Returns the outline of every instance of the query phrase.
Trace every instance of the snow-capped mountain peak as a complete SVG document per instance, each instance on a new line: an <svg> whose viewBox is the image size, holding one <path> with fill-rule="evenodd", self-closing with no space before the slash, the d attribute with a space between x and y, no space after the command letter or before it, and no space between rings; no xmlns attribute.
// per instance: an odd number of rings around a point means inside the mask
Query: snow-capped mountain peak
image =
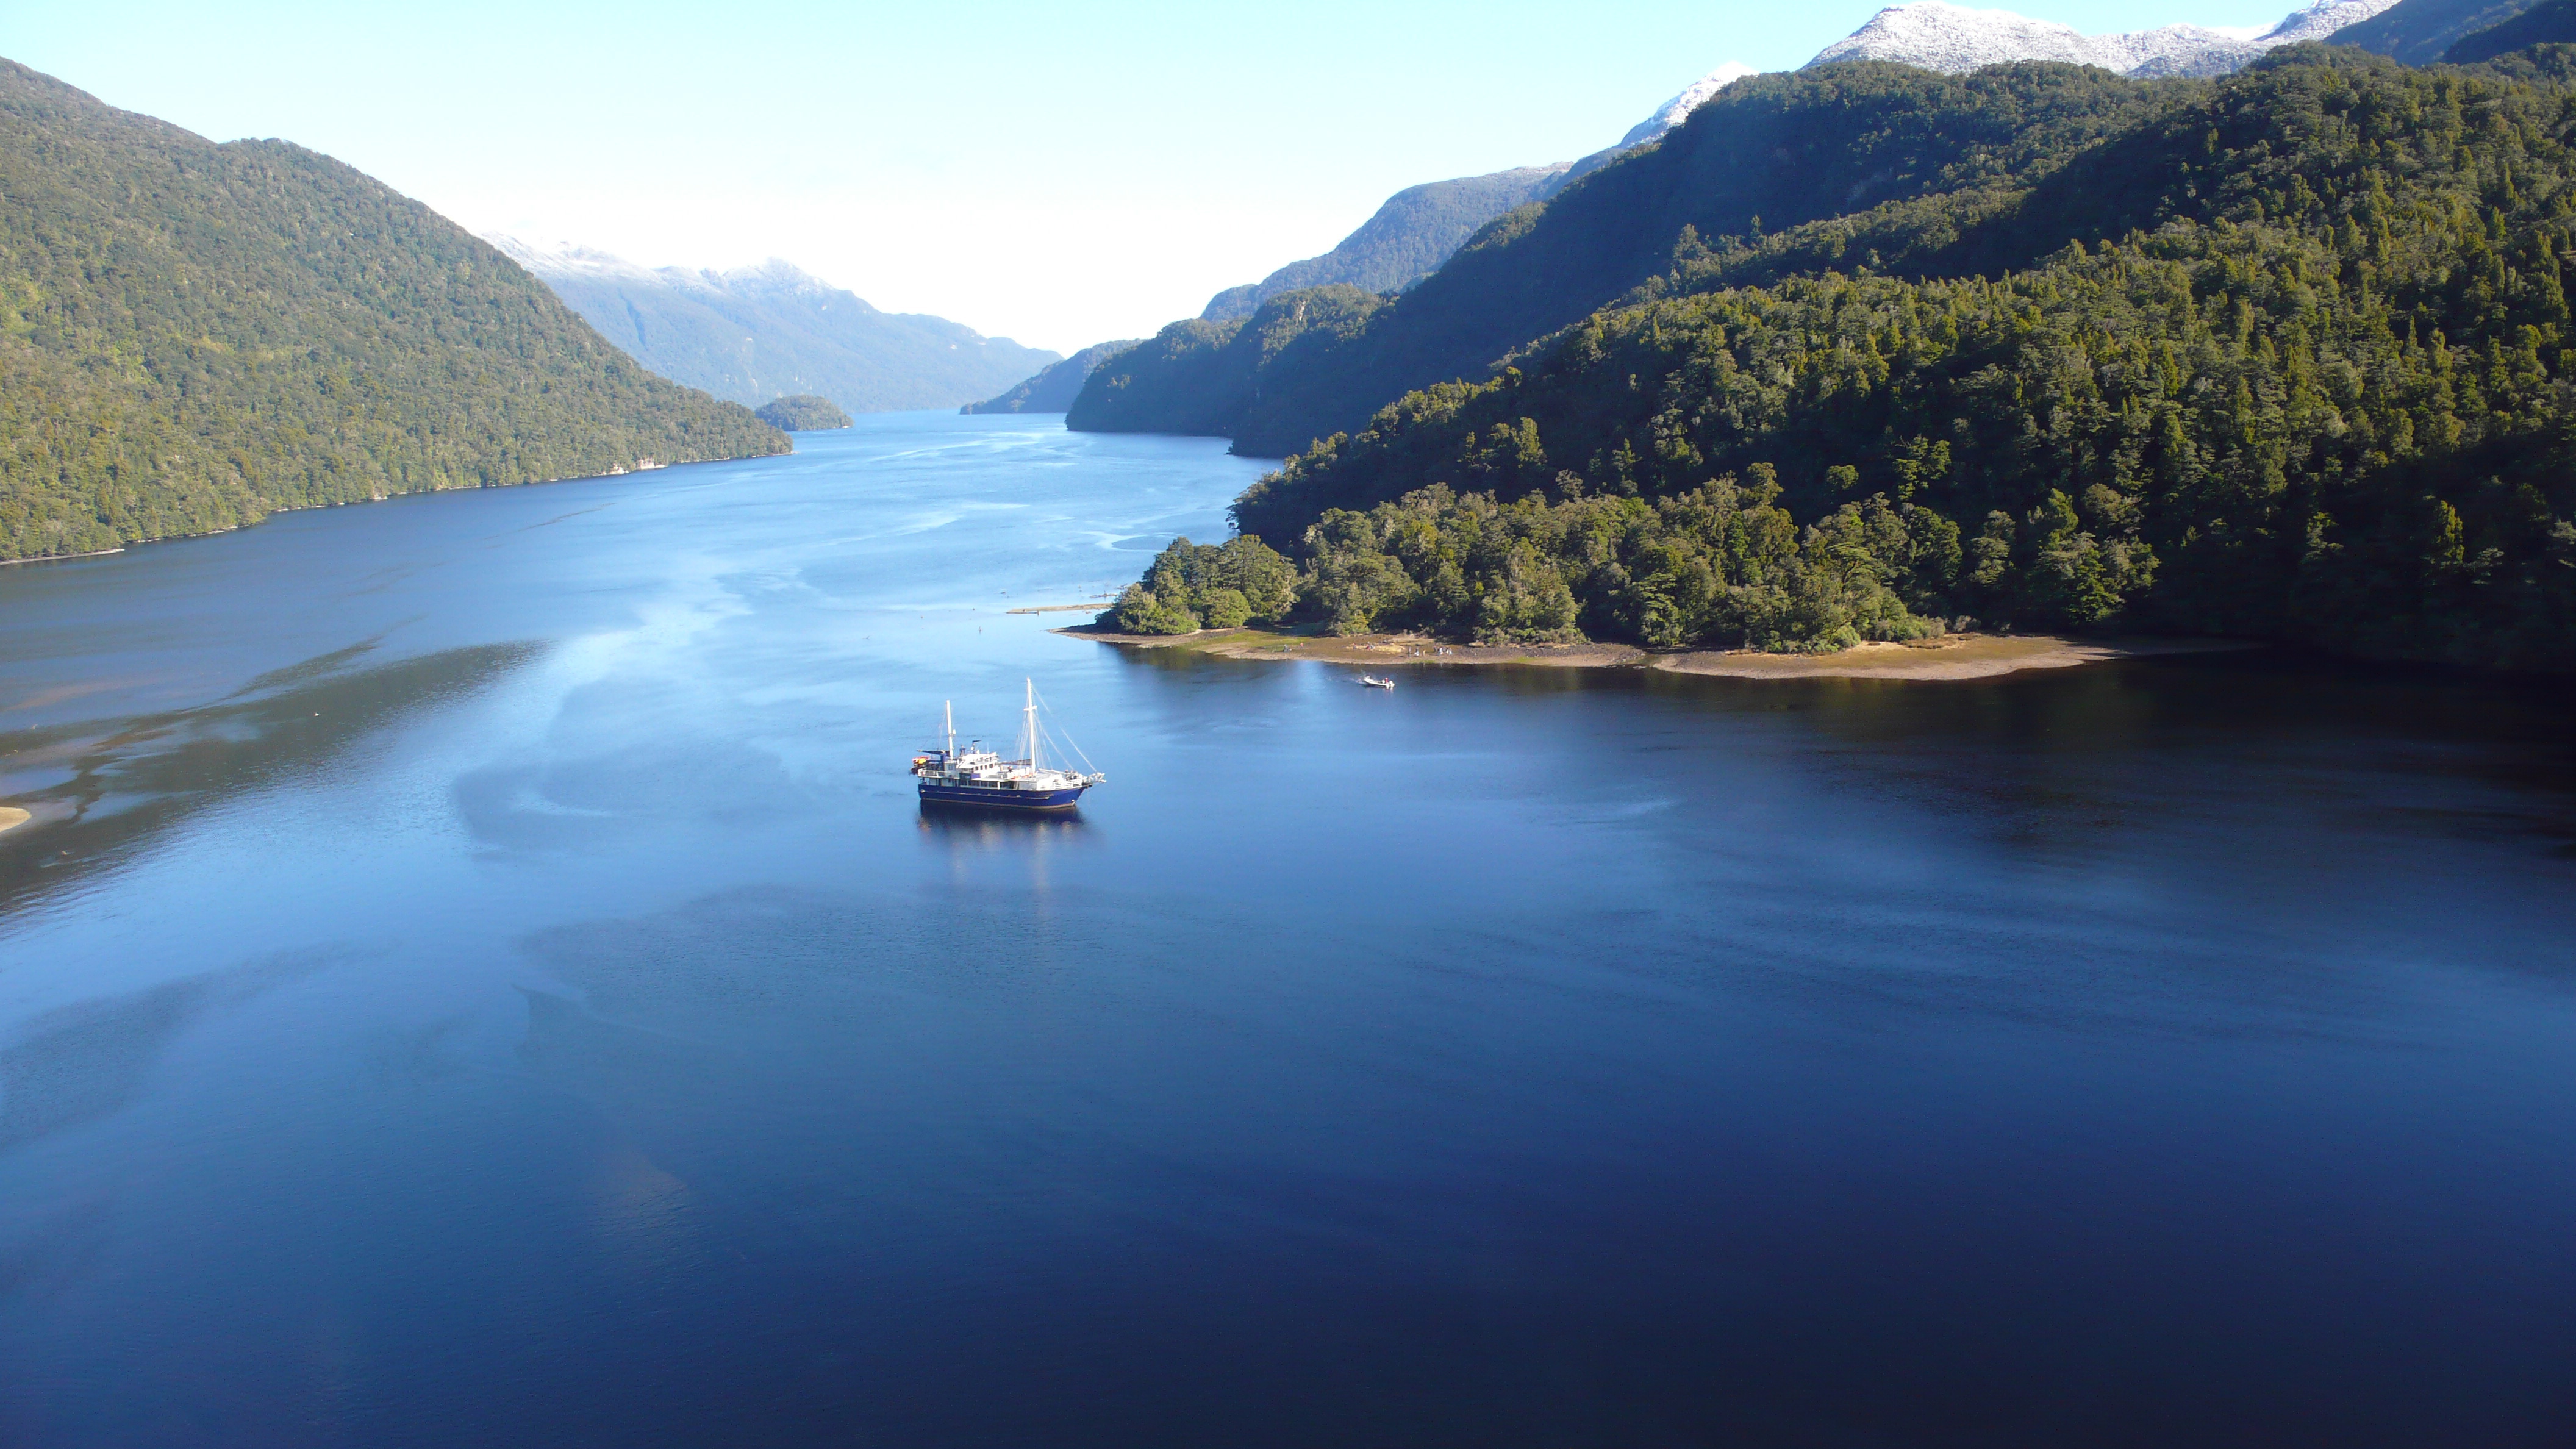
<svg viewBox="0 0 2576 1449"><path fill-rule="evenodd" d="M484 233L481 238L539 278L567 277L645 281L657 280L651 270L611 254L568 242L537 244L501 232Z"/></svg>
<svg viewBox="0 0 2576 1449"><path fill-rule="evenodd" d="M568 242L539 245L501 232L483 233L483 238L536 276L551 282L609 282L668 287L709 296L758 297L808 296L843 297L867 312L875 309L784 260L773 257L755 266L722 271L676 267L649 268L606 252Z"/></svg>
<svg viewBox="0 0 2576 1449"><path fill-rule="evenodd" d="M1952 73L2021 60L2044 60L2093 65L2134 77L2219 75L2234 71L2271 47L2320 39L2389 8L2396 0L2319 0L2264 30L2173 25L2150 30L2087 36L2068 26L1997 9L1978 9L1937 0L1916 0L1881 11L1852 35L1824 48L1810 64L1847 60L1891 61Z"/></svg>

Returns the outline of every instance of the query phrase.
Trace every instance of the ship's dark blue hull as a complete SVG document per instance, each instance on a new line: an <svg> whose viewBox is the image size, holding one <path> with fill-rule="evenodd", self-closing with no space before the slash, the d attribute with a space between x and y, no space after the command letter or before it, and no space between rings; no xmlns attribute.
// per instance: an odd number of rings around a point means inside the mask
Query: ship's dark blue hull
<svg viewBox="0 0 2576 1449"><path fill-rule="evenodd" d="M923 780L919 782L919 798L923 804L1028 812L1057 812L1074 809L1087 785L1055 790L1029 790L940 783Z"/></svg>

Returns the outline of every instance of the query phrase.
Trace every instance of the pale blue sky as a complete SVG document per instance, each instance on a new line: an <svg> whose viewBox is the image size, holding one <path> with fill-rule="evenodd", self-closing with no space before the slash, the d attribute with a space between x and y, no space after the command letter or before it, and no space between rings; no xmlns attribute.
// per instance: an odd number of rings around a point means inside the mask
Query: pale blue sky
<svg viewBox="0 0 2576 1449"><path fill-rule="evenodd" d="M759 8L470 1L439 6L134 0L0 0L0 53L103 97L213 137L282 136L346 160L472 227L591 244L649 264L735 265L779 254L887 309L937 312L985 331L1064 351L1196 313L1211 292L1328 248L1396 188L1427 180L1575 157L1610 143L1672 93L1726 60L1790 69L1876 12L1874 0L1798 4L1326 0L1274 6L781 4ZM2021 9L2092 33L2176 23L2243 25L2277 20L2292 0L2048 0Z"/></svg>

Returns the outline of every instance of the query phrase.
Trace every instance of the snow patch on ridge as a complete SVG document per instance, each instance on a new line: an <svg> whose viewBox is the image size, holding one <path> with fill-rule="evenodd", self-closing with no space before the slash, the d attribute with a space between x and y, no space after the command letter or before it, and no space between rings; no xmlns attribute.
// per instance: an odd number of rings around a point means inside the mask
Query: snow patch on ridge
<svg viewBox="0 0 2576 1449"><path fill-rule="evenodd" d="M1915 0L1882 10L1851 35L1826 47L1808 65L1848 60L1882 60L1957 74L1988 65L2032 59L2094 65L2136 78L2216 76L2231 73L2275 46L2327 39L2337 31L2388 10L2398 0L2317 0L2269 26L2167 26L2149 30L2087 36L2068 26L1998 9L1978 9L1938 0ZM1671 99L1593 162L1662 138L1733 81L1759 72L1731 60ZM1578 162L1577 174L1595 168Z"/></svg>
<svg viewBox="0 0 2576 1449"><path fill-rule="evenodd" d="M1758 73L1753 67L1729 60L1669 100L1651 116L1630 130L1614 149L1625 149L1658 139L1682 123L1693 111L1734 81Z"/></svg>
<svg viewBox="0 0 2576 1449"><path fill-rule="evenodd" d="M775 256L755 266L722 271L671 266L651 269L608 253L572 243L535 244L504 233L482 233L482 238L540 279L592 282L612 282L668 287L702 294L751 298L790 295L833 296L839 290ZM854 298L864 310L875 311L862 300Z"/></svg>

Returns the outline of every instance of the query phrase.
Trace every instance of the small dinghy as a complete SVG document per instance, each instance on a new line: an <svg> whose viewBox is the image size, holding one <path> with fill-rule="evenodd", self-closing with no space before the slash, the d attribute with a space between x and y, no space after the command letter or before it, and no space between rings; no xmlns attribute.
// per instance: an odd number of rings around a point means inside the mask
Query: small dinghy
<svg viewBox="0 0 2576 1449"><path fill-rule="evenodd" d="M1391 678L1382 679L1369 675L1362 675L1357 682L1363 687L1378 688L1392 690L1395 686L1395 681Z"/></svg>

